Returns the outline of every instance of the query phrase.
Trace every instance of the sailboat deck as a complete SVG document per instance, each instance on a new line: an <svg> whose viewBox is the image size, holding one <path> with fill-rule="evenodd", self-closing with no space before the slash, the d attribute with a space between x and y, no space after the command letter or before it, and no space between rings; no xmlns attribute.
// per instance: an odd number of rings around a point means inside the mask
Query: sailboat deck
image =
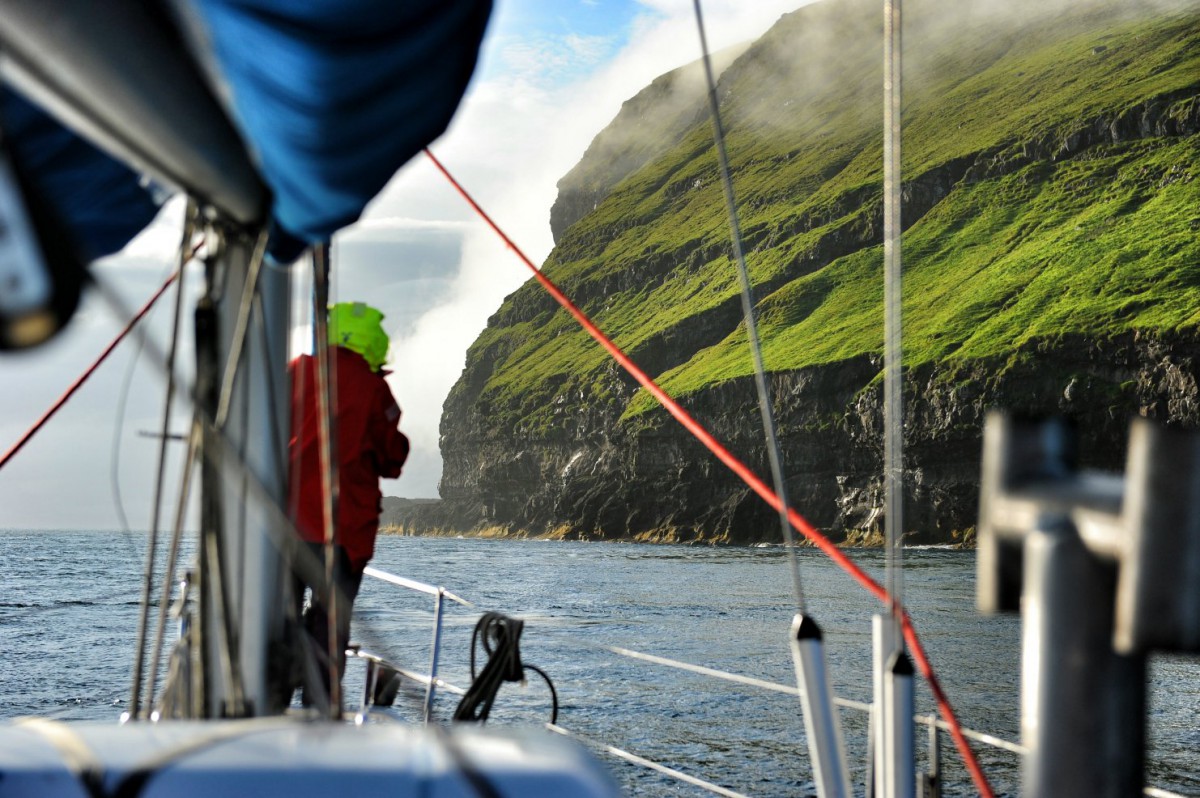
<svg viewBox="0 0 1200 798"><path fill-rule="evenodd" d="M244 720L114 724L25 721L0 727L0 796L175 796L311 796L335 794L353 784L355 794L417 795L435 797L512 795L601 797L619 794L611 779L586 751L565 738L537 729L498 732L479 728L442 729L398 724L340 724L288 717Z"/></svg>

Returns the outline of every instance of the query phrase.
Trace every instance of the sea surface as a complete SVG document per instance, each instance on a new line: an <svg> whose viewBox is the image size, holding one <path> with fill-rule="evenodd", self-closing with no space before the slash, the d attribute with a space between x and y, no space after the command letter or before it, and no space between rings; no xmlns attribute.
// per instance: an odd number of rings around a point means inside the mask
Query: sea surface
<svg viewBox="0 0 1200 798"><path fill-rule="evenodd" d="M466 687L471 632L480 610L496 610L525 620L521 657L549 673L560 699L559 724L571 731L751 796L797 796L813 792L798 701L790 696L615 655L603 647L620 647L784 685L795 684L787 637L795 605L786 553L777 548L720 548L602 543L390 537L379 538L376 568L443 587L474 602L473 610L448 605L440 671L449 682ZM0 535L0 719L31 715L116 721L127 702L146 546L144 536L106 532L9 532ZM1019 618L979 616L974 609L974 554L929 548L905 552L904 596L946 691L965 725L1015 742L1018 738ZM1191 658L1155 658L1151 670L1149 783L1185 795L1200 795L1200 663ZM807 609L825 631L835 691L844 698L869 702L870 625L876 602L814 550L799 553ZM433 613L432 598L368 578L356 604L354 639L413 670L428 669ZM534 676L525 687L506 685L497 698L492 723L539 723L549 719L550 691ZM709 793L598 752L630 796L691 796ZM1016 755L977 745L980 758L998 795L1016 795L1019 776ZM865 776L865 716L853 710L842 710L853 779L860 787ZM950 741L942 735L942 762L947 795L975 794ZM393 713L417 720L421 691L402 691ZM866 570L882 580L882 553L856 550L852 555ZM352 701L361 691L362 671L352 664L345 683ZM457 697L442 693L435 709L439 719L451 716ZM929 692L919 688L918 712L931 711ZM927 736L923 729L916 740L924 762Z"/></svg>

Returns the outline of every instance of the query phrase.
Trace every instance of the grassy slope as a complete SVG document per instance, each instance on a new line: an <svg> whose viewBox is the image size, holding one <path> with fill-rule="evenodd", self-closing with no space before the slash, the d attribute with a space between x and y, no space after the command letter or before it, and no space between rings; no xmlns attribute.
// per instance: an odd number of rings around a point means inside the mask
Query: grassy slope
<svg viewBox="0 0 1200 798"><path fill-rule="evenodd" d="M1074 333L1102 336L1133 327L1158 330L1194 328L1200 320L1200 151L1197 136L1180 139L1149 138L1091 149L1067 160L1039 160L998 177L958 184L905 234L905 360L910 364L1005 355L1025 341ZM878 39L871 24L854 22L854 2L796 15L774 30L725 75L723 96L740 211L755 282L775 289L759 303L768 368L795 369L882 350L881 250L878 246L881 147ZM1097 117L1112 116L1139 102L1200 85L1200 13L1135 22L1092 10L1004 37L990 24L958 24L951 44L921 37L922 20L911 21L905 115L904 170L909 181L964 158L1009 162L1034 147L1056 144ZM666 155L631 175L593 212L570 229L546 264L547 273L563 284L622 346L633 352L668 329L736 298L736 276L728 256L728 228L707 125L700 124ZM554 312L525 287L512 296L472 349L469 361L489 348L506 354L480 395L493 413L534 432L552 423L550 404L556 396L585 394L600 401L607 358L562 312ZM698 352L660 378L667 390L683 394L751 373L743 330L731 329L723 342ZM783 61L785 54L814 48L831 35L811 19L820 15L842 27L835 77L825 55L797 64ZM860 241L830 263L821 261L823 241ZM652 405L641 395L625 412L638 414Z"/></svg>

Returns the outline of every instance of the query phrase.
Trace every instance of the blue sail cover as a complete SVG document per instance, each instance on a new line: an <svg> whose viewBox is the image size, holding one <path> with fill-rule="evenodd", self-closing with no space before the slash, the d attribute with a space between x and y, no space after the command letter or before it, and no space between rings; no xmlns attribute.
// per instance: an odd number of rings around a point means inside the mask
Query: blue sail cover
<svg viewBox="0 0 1200 798"><path fill-rule="evenodd" d="M0 89L0 118L6 143L15 164L37 192L39 204L55 213L55 223L65 228L81 258L90 261L118 251L152 221L159 209L160 192L151 190L133 170L107 155L89 142L58 123L54 118L16 93Z"/></svg>
<svg viewBox="0 0 1200 798"><path fill-rule="evenodd" d="M357 219L365 206L405 162L445 130L470 79L492 0L192 0L205 24L219 68L232 94L235 121L259 161L265 181L274 194L273 216L278 228L308 244L328 239L335 231Z"/></svg>
<svg viewBox="0 0 1200 798"><path fill-rule="evenodd" d="M309 244L328 240L337 230L353 222L400 167L446 129L473 72L493 0L189 0L231 104L230 115L251 152L272 195L273 254L280 260L291 260ZM157 206L137 175L8 90L0 106L0 125L31 183L55 209L88 260L118 250L152 219Z"/></svg>

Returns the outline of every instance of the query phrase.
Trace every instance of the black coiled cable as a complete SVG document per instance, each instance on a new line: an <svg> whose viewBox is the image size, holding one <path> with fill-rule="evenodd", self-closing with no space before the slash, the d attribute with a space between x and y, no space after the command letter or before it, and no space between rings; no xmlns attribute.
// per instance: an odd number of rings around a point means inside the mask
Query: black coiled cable
<svg viewBox="0 0 1200 798"><path fill-rule="evenodd" d="M486 722L502 682L523 682L525 670L531 670L539 674L549 686L552 698L551 723L556 723L558 711L557 692L547 674L536 666L522 664L518 643L525 623L496 612L488 612L481 617L473 630L470 651L471 685L455 710L453 721ZM480 643L489 659L476 676L476 643Z"/></svg>

